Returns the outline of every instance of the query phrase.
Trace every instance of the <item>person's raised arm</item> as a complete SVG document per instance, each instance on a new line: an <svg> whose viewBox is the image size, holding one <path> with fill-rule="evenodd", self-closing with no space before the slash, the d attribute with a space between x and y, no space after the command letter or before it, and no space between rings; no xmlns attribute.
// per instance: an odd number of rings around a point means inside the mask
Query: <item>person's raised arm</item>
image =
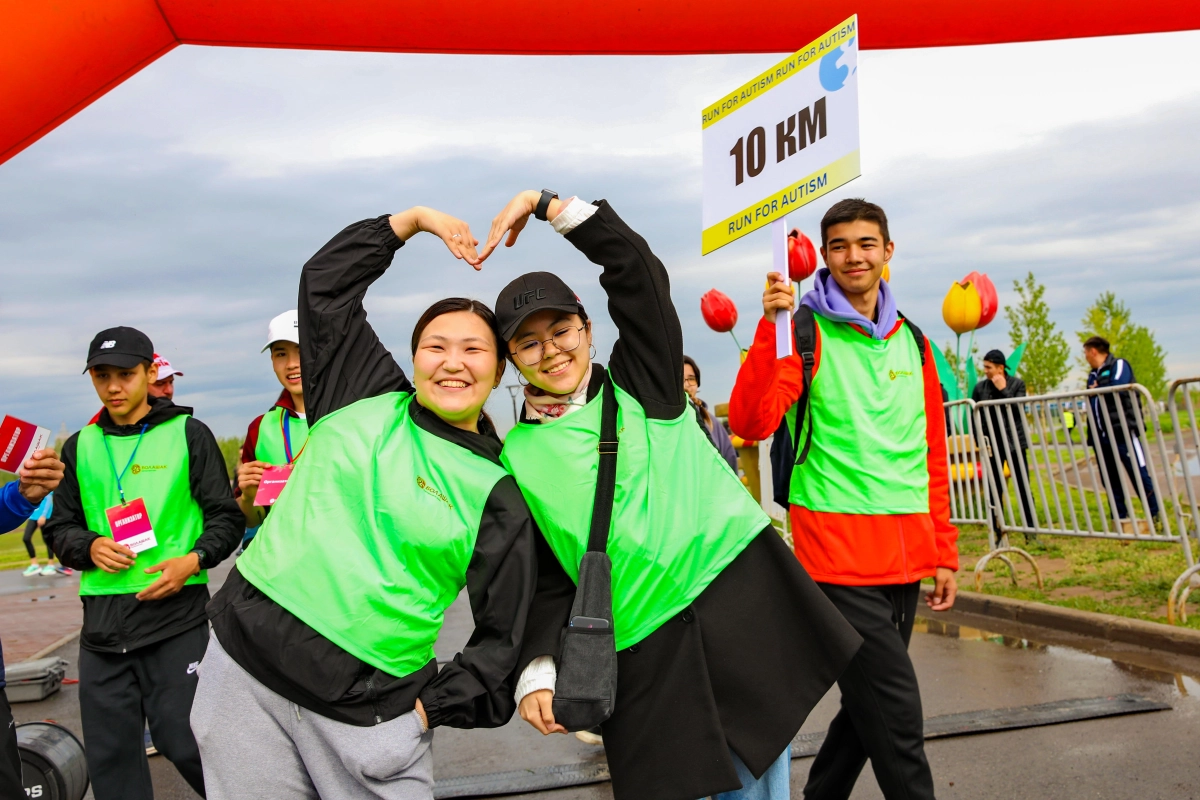
<svg viewBox="0 0 1200 800"><path fill-rule="evenodd" d="M478 268L481 261L476 251L477 240L473 238L466 223L435 210L419 206L400 213L357 222L344 229L317 252L303 267L299 288L298 305L301 364L307 418L311 426L322 416L362 399L396 391L409 391L412 384L368 323L362 300L368 289L390 266L395 253L408 239L423 231L440 237L454 256Z"/></svg>
<svg viewBox="0 0 1200 800"><path fill-rule="evenodd" d="M759 321L754 340L738 373L729 403L729 423L733 433L749 441L763 440L775 433L788 409L799 400L803 392L803 364L797 352L783 359L777 358L775 317L778 310L792 311L795 301L792 290L779 273L772 272L767 275L768 283L763 295L763 316ZM820 328L816 328L813 376L820 367L821 353Z"/></svg>
<svg viewBox="0 0 1200 800"><path fill-rule="evenodd" d="M590 260L604 269L599 280L609 299L609 313L619 332L609 367L616 382L639 401L650 418L675 419L685 410L686 403L681 381L683 365L682 328L671 298L668 273L642 237L628 227L604 200L589 205L575 197L566 202L552 200L546 211L547 220ZM516 196L495 219L482 254L486 258L507 234L506 246L512 246L540 200L540 192L526 191Z"/></svg>

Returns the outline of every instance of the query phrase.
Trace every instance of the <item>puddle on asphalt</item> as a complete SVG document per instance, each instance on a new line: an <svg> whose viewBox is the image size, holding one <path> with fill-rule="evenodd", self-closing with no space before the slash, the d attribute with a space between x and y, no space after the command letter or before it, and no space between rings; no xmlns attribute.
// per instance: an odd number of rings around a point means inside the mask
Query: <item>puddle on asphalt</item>
<svg viewBox="0 0 1200 800"><path fill-rule="evenodd" d="M1108 657L1062 645L1051 645L1024 638L927 618L918 615L914 624L913 633L931 634L966 641L975 641L989 643L1015 650L1025 650L1068 658L1106 664L1133 677L1152 682L1172 686L1180 697L1200 697L1200 674L1194 675L1149 667L1143 665Z"/></svg>

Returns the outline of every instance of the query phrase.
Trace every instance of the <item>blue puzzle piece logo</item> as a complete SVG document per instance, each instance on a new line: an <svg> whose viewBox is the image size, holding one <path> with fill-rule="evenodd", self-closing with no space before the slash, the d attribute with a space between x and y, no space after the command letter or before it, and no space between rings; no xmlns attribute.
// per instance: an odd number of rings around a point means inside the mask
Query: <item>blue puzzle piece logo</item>
<svg viewBox="0 0 1200 800"><path fill-rule="evenodd" d="M849 66L837 64L846 53L847 49L854 44L855 38L851 38L846 44L829 53L822 58L819 65L819 79L822 86L826 91L832 92L842 89L851 72Z"/></svg>

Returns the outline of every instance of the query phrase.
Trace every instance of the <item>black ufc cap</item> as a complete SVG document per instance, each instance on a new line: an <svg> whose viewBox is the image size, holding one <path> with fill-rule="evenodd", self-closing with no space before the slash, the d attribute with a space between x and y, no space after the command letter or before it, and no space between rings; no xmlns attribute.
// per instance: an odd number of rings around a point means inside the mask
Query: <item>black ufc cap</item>
<svg viewBox="0 0 1200 800"><path fill-rule="evenodd" d="M130 369L140 363L154 361L154 349L150 339L142 332L134 328L121 326L103 330L94 337L89 347L87 363L84 372L95 366L105 365Z"/></svg>
<svg viewBox="0 0 1200 800"><path fill-rule="evenodd" d="M558 310L567 313L581 313L582 306L574 292L556 275L546 272L532 272L521 276L509 283L498 295L495 306L495 312L502 336L506 340L511 338L525 318L531 314L544 309Z"/></svg>

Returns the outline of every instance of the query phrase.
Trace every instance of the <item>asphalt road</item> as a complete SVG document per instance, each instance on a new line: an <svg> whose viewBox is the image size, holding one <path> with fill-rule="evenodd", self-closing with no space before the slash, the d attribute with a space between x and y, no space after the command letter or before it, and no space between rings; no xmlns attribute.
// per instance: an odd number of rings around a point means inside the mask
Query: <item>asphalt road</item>
<svg viewBox="0 0 1200 800"><path fill-rule="evenodd" d="M1200 757L1193 734L1200 726L1200 663L1134 650L1084 652L1092 643L1043 631L1042 644L1027 641L1029 630L1015 631L1016 637L989 636L973 628L950 625L948 631L917 633L910 648L919 673L926 716L1128 692L1169 702L1171 711L934 741L926 745L940 798L1173 798L1200 798ZM438 730L434 744L435 772L440 778L601 759L602 751L565 735L544 738L516 718L502 729L476 731ZM77 686L69 685L47 700L13 707L19 722L52 718L79 733ZM448 659L469 636L471 619L463 597L451 608L438 650L439 659ZM158 799L195 798L164 757L153 757L151 763ZM519 796L528 800L595 800L612 797L608 784ZM803 731L824 730L837 708L836 689L818 705ZM852 796L856 800L882 797L868 766ZM812 759L792 761L793 796L799 798ZM71 642L57 652L72 663L67 676L76 677L77 644ZM960 623L972 623L970 617L946 617Z"/></svg>

